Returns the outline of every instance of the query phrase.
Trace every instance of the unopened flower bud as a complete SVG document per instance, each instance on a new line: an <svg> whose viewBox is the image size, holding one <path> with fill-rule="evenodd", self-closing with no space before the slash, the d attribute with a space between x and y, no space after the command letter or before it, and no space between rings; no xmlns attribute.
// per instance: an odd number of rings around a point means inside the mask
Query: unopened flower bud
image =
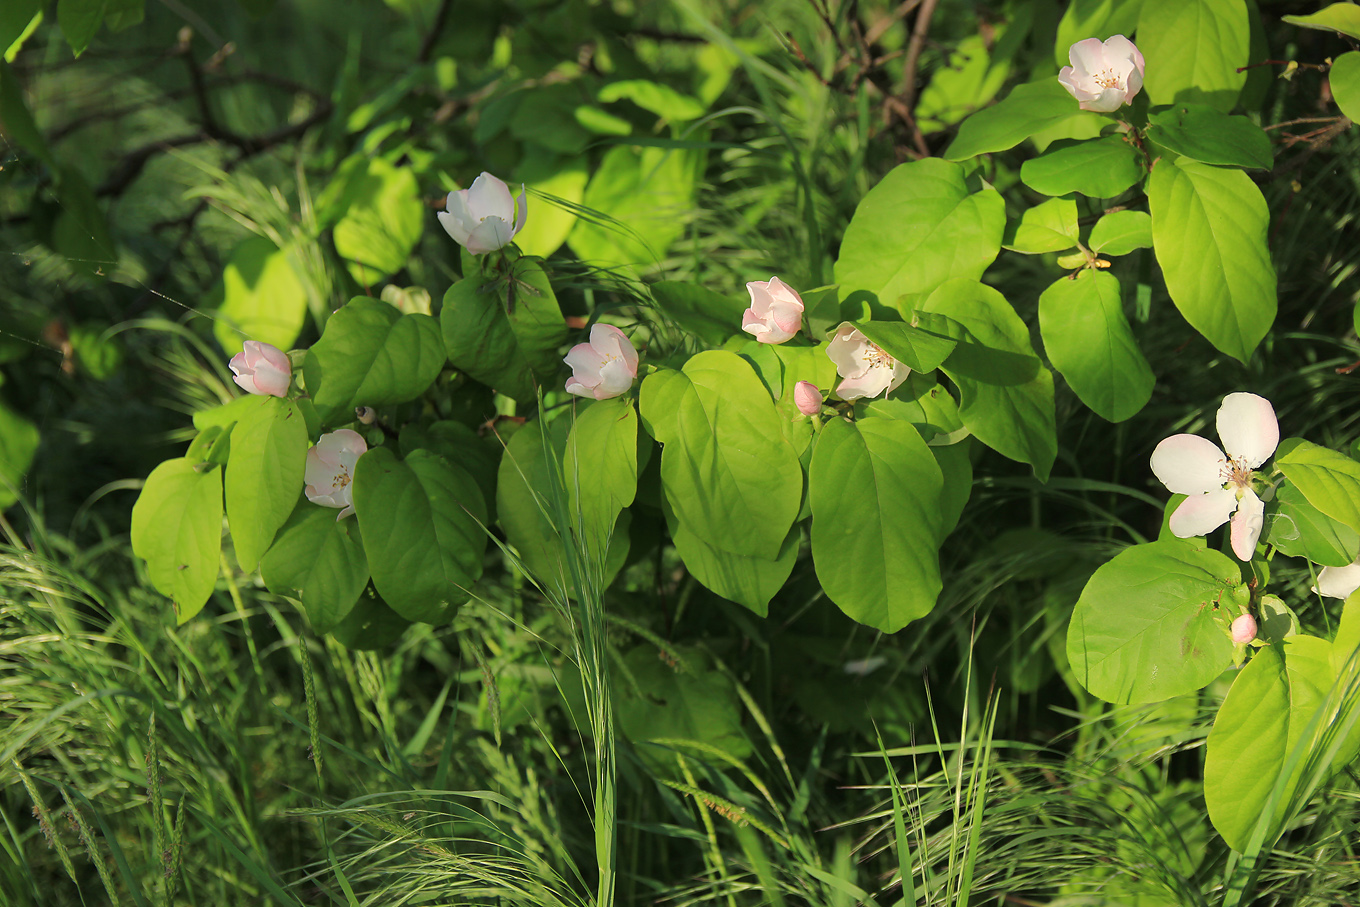
<svg viewBox="0 0 1360 907"><path fill-rule="evenodd" d="M820 411L822 404L822 393L813 383L806 381L800 381L795 385L793 397L796 407L804 415L811 416L816 414Z"/></svg>
<svg viewBox="0 0 1360 907"><path fill-rule="evenodd" d="M355 408L355 416L356 420L365 425L372 425L376 418L376 412L373 408L365 406L360 406Z"/></svg>
<svg viewBox="0 0 1360 907"><path fill-rule="evenodd" d="M1255 618L1249 614L1243 614L1235 619L1231 626L1231 637L1234 644L1241 645L1251 642L1257 635L1257 624Z"/></svg>

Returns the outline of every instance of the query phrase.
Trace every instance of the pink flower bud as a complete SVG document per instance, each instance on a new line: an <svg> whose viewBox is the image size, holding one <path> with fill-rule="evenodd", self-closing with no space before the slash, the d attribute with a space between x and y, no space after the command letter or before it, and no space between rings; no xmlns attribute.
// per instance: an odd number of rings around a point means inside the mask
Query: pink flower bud
<svg viewBox="0 0 1360 907"><path fill-rule="evenodd" d="M337 521L353 513L352 482L356 462L367 450L367 445L362 436L351 430L344 429L322 435L314 447L308 450L305 471L305 495L312 503L327 507L341 508Z"/></svg>
<svg viewBox="0 0 1360 907"><path fill-rule="evenodd" d="M773 277L768 281L747 282L747 287L752 304L743 314L742 330L751 334L761 343L777 344L785 342L797 334L801 327L804 305L799 294L777 277Z"/></svg>
<svg viewBox="0 0 1360 907"><path fill-rule="evenodd" d="M636 376L638 365L638 355L628 338L619 328L598 322L591 329L589 342L576 345L568 353L564 360L573 370L573 376L566 382L565 390L576 395L602 400L618 396L629 390Z"/></svg>
<svg viewBox="0 0 1360 907"><path fill-rule="evenodd" d="M258 395L286 396L291 378L291 363L286 353L271 345L255 341L245 341L243 350L231 359L229 365L234 374L234 381L247 392Z"/></svg>
<svg viewBox="0 0 1360 907"><path fill-rule="evenodd" d="M1231 635L1233 643L1238 645L1245 644L1256 638L1257 632L1257 624L1253 616L1249 614L1245 614L1236 618L1231 625Z"/></svg>
<svg viewBox="0 0 1360 907"><path fill-rule="evenodd" d="M795 405L802 414L809 416L815 415L820 411L822 404L822 393L812 382L799 381L795 386L793 393Z"/></svg>

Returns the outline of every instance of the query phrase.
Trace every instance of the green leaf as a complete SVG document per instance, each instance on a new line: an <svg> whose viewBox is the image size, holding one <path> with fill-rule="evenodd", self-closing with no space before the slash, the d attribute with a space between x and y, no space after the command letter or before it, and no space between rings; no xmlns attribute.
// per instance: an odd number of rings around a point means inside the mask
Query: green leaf
<svg viewBox="0 0 1360 907"><path fill-rule="evenodd" d="M682 371L663 369L646 378L641 388L641 411L651 435L662 444L661 476L665 492L680 523L704 542L730 554L776 560L800 507L803 486L802 471L796 452L783 437L772 399L749 363L733 352L706 350L689 359Z"/></svg>
<svg viewBox="0 0 1360 907"><path fill-rule="evenodd" d="M787 581L797 561L801 533L797 525L791 529L775 559L745 557L728 553L704 542L675 519L672 508L666 505L665 510L672 541L687 570L706 588L718 595L743 606L762 617L768 616L768 603Z"/></svg>
<svg viewBox="0 0 1360 907"><path fill-rule="evenodd" d="M380 158L369 158L360 174L348 188L344 213L334 227L333 235L336 251L350 262L349 272L360 285L372 286L404 267L423 231L426 214L415 175L410 168L397 168Z"/></svg>
<svg viewBox="0 0 1360 907"><path fill-rule="evenodd" d="M1079 237L1076 204L1071 198L1054 198L1024 211L1013 236L1003 243L1003 247L1023 254L1034 254L1065 251L1078 245Z"/></svg>
<svg viewBox="0 0 1360 907"><path fill-rule="evenodd" d="M577 119L574 112L583 96L577 84L556 84L542 83L530 91L520 92L520 99L510 120L510 132L515 138L540 145L560 154L577 155L584 151L594 137Z"/></svg>
<svg viewBox="0 0 1360 907"><path fill-rule="evenodd" d="M1352 38L1360 39L1360 7L1350 2L1335 2L1316 13L1305 15L1285 15L1281 17L1283 22L1311 29L1334 31Z"/></svg>
<svg viewBox="0 0 1360 907"><path fill-rule="evenodd" d="M993 60L989 51L990 40L985 41L981 35L968 35L946 51L943 63L932 75L929 83L921 92L915 111L916 122L924 133L937 132L961 120L989 102L1004 85L1010 70L1009 62L1003 59Z"/></svg>
<svg viewBox="0 0 1360 907"><path fill-rule="evenodd" d="M1352 51L1341 55L1335 59L1329 73L1329 82L1333 97L1342 113L1354 122L1360 122L1360 52ZM1358 29L1360 27L1360 11L1356 15ZM1360 7L1351 6L1359 11Z"/></svg>
<svg viewBox="0 0 1360 907"><path fill-rule="evenodd" d="M651 293L666 316L710 346L720 346L730 337L740 335L743 314L750 303L721 295L699 286L678 281L662 281L651 285Z"/></svg>
<svg viewBox="0 0 1360 907"><path fill-rule="evenodd" d="M612 81L601 88L596 98L603 103L610 103L625 99L665 120L680 123L697 119L704 114L705 108L699 101L662 84L642 79Z"/></svg>
<svg viewBox="0 0 1360 907"><path fill-rule="evenodd" d="M1052 144L1042 156L1025 161L1021 167L1021 179L1029 187L1046 195L1059 196L1075 192L1094 198L1110 198L1121 194L1142 179L1145 171L1137 149L1123 135L1116 134L1082 141L1061 140Z"/></svg>
<svg viewBox="0 0 1360 907"><path fill-rule="evenodd" d="M472 586L480 576L487 538L485 504L480 490L464 470L427 451L416 450L402 462L388 448L375 448L360 457L354 471L353 500L375 588L392 609L407 620L437 624L449 622L461 604L470 598Z"/></svg>
<svg viewBox="0 0 1360 907"><path fill-rule="evenodd" d="M1027 328L1000 292L974 281L956 280L944 284L927 299L922 309L948 316L968 333L941 368L960 389L960 418L978 440L1007 457L1033 466L1037 478L1046 482L1056 456L1056 429L1052 375L1035 358Z"/></svg>
<svg viewBox="0 0 1360 907"><path fill-rule="evenodd" d="M1077 101L1054 76L1016 86L1006 98L991 107L979 111L963 122L956 137L944 154L946 161L963 161L981 154L1009 149L1035 133L1082 114ZM1092 119L1099 115L1086 112Z"/></svg>
<svg viewBox="0 0 1360 907"><path fill-rule="evenodd" d="M547 589L555 591L570 588L570 575L565 562L566 552L551 511L550 494L553 472L563 461L570 424L568 420L559 418L544 424L539 419L528 422L511 436L499 464L496 510L507 539L517 550L526 571Z"/></svg>
<svg viewBox="0 0 1360 907"><path fill-rule="evenodd" d="M608 151L586 187L583 205L609 216L614 222L579 219L566 240L578 257L594 264L620 264L650 267L664 257L672 243L681 237L693 214L696 179L704 159L703 150L618 146Z"/></svg>
<svg viewBox="0 0 1360 907"><path fill-rule="evenodd" d="M25 100L22 88L13 70L7 62L0 61L0 125L7 140L23 147L36 156L51 170L56 170L58 166L33 118Z"/></svg>
<svg viewBox="0 0 1360 907"><path fill-rule="evenodd" d="M230 454L225 473L226 511L238 562L245 573L253 572L262 554L268 550L275 534L288 518L303 488L309 435L304 420L294 401L270 396L250 396L250 403L244 406L231 438Z"/></svg>
<svg viewBox="0 0 1360 907"><path fill-rule="evenodd" d="M1245 363L1273 322L1276 311L1276 280L1267 245L1268 209L1259 189L1241 170L1223 169L1181 158L1173 161L1163 159L1154 169L1148 186L1155 254L1163 271L1170 296L1187 321L1221 351Z"/></svg>
<svg viewBox="0 0 1360 907"><path fill-rule="evenodd" d="M1339 567L1350 565L1360 554L1360 533L1324 514L1311 504L1298 488L1286 481L1277 488L1273 506L1266 512L1264 540L1286 555L1304 557L1319 565Z"/></svg>
<svg viewBox="0 0 1360 907"><path fill-rule="evenodd" d="M568 496L569 513L590 553L603 560L620 511L632 504L637 488L638 419L630 398L617 397L584 406L577 414L567 441L562 469Z"/></svg>
<svg viewBox="0 0 1360 907"><path fill-rule="evenodd" d="M118 262L118 254L103 210L89 184L79 172L69 167L59 167L56 191L60 208L51 231L51 247L65 257L72 266L90 276L105 276Z"/></svg>
<svg viewBox="0 0 1360 907"><path fill-rule="evenodd" d="M1069 65L1069 48L1075 43L1093 36L1103 41L1117 34L1132 35L1137 27L1142 0L1072 0L1065 10L1058 26L1054 58L1058 67Z"/></svg>
<svg viewBox="0 0 1360 907"><path fill-rule="evenodd" d="M57 12L57 20L62 32L77 58L82 54L98 31L103 22L108 0L59 0Z"/></svg>
<svg viewBox="0 0 1360 907"><path fill-rule="evenodd" d="M851 322L858 329L872 342L899 361L906 364L915 372L928 372L936 368L952 354L958 343L957 339L925 328L900 322L884 321L872 322Z"/></svg>
<svg viewBox="0 0 1360 907"><path fill-rule="evenodd" d="M1093 253L1114 256L1126 255L1140 248L1152 248L1153 241L1151 216L1145 212L1130 210L1123 210L1104 214L1091 230L1088 243Z"/></svg>
<svg viewBox="0 0 1360 907"><path fill-rule="evenodd" d="M132 510L131 539L134 553L147 561L148 574L154 587L172 600L178 623L182 625L200 611L212 593L219 570L223 514L222 471L215 467L199 470L184 457L161 462L149 475Z"/></svg>
<svg viewBox="0 0 1360 907"><path fill-rule="evenodd" d="M1274 463L1297 488L1315 509L1356 531L1360 531L1360 464L1338 452L1298 439L1288 439L1279 446Z"/></svg>
<svg viewBox="0 0 1360 907"><path fill-rule="evenodd" d="M41 20L41 16L45 3L41 0L9 0L0 6L0 56L12 61L13 56L12 51L17 51L17 47L23 38L31 32ZM3 91L3 82L6 77L0 68L0 91ZM5 122L7 131L10 127L8 119L0 114L0 122Z"/></svg>
<svg viewBox="0 0 1360 907"><path fill-rule="evenodd" d="M1166 149L1202 163L1269 170L1273 168L1273 154L1269 136L1246 116L1230 116L1215 108L1204 104L1177 103L1171 108L1152 115L1149 119L1148 137Z"/></svg>
<svg viewBox="0 0 1360 907"><path fill-rule="evenodd" d="M902 420L868 418L853 423L837 417L824 424L809 468L809 493L812 512L811 543L817 577L828 597L852 619L889 634L932 611L942 586L939 570L938 547L943 528L940 501L943 479L939 466L914 426Z"/></svg>
<svg viewBox="0 0 1360 907"><path fill-rule="evenodd" d="M1076 679L1090 693L1108 702L1123 704L1159 701L1203 688L1232 663L1232 644L1226 628L1249 597L1236 563L1224 555L1188 540L1169 539L1130 547L1096 570L1084 589L1073 611L1067 638L1067 654Z"/></svg>
<svg viewBox="0 0 1360 907"><path fill-rule="evenodd" d="M1109 273L1083 270L1055 282L1040 296L1038 316L1045 349L1054 367L1063 375L1079 398L1097 414L1111 422L1122 422L1140 411L1150 398L1155 378L1132 333L1122 306L1119 281Z"/></svg>
<svg viewBox="0 0 1360 907"><path fill-rule="evenodd" d="M334 628L333 635L339 643L353 650L373 650L385 647L396 641L411 623L398 615L369 588L345 619Z"/></svg>
<svg viewBox="0 0 1360 907"><path fill-rule="evenodd" d="M551 174L533 173L531 179L527 167L520 171L530 192L524 228L514 237L514 243L528 256L547 257L556 252L566 240L577 220L573 207L582 203L588 178L585 157L568 160L556 166ZM559 202L543 196L551 196Z"/></svg>
<svg viewBox="0 0 1360 907"><path fill-rule="evenodd" d="M404 314L386 302L368 297L357 297L330 316L322 336L307 353L303 369L306 386L324 423L350 420L352 409L360 405L377 406L404 402L420 396L437 377L446 360L438 322L424 314Z"/></svg>
<svg viewBox="0 0 1360 907"><path fill-rule="evenodd" d="M834 271L843 298L858 291L867 291L906 316L918 301L948 279L959 277L979 278L999 252L1005 220L1004 204L999 193L989 189L970 194L962 166L933 158L900 165L888 173L860 202L845 232Z"/></svg>
<svg viewBox="0 0 1360 907"><path fill-rule="evenodd" d="M444 298L440 321L450 363L471 377L519 401L533 400L537 383L556 383L561 364L559 349L567 339L566 324L547 275L537 260L525 257L513 262L511 278L476 270L449 288Z"/></svg>
<svg viewBox="0 0 1360 907"><path fill-rule="evenodd" d="M318 506L299 496L296 506L260 563L260 572L267 588L273 593L299 598L316 633L330 633L353 612L369 579L369 570L357 521L349 518L336 520L335 509Z"/></svg>
<svg viewBox="0 0 1360 907"><path fill-rule="evenodd" d="M40 435L36 425L24 416L0 402L0 512L18 501L24 477L33 463L40 441Z"/></svg>
<svg viewBox="0 0 1360 907"><path fill-rule="evenodd" d="M222 277L223 301L214 324L214 335L228 354L241 352L244 340L257 340L285 350L290 349L303 328L307 311L308 295L290 261L291 256L266 237L250 237L234 247Z"/></svg>
<svg viewBox="0 0 1360 907"><path fill-rule="evenodd" d="M1246 73L1236 71L1249 63L1250 29L1247 5L1241 0L1144 0L1137 29L1138 45L1146 64L1144 86L1153 104L1205 103L1224 111L1233 107L1246 80Z"/></svg>

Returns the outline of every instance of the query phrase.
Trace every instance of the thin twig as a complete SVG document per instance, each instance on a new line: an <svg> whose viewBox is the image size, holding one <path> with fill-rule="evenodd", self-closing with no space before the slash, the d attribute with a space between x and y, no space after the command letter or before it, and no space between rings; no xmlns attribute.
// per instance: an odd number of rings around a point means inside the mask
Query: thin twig
<svg viewBox="0 0 1360 907"><path fill-rule="evenodd" d="M444 28L453 0L442 0L429 30L422 41L416 60L421 63L428 62L434 47Z"/></svg>

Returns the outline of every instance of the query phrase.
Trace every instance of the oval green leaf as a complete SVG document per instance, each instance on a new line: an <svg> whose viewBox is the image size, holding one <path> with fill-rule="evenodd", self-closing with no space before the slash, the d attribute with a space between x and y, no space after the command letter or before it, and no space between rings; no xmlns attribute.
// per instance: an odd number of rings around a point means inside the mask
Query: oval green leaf
<svg viewBox="0 0 1360 907"><path fill-rule="evenodd" d="M1144 0L1137 30L1138 46L1146 62L1144 86L1153 104L1206 103L1224 111L1232 109L1247 78L1239 69L1250 62L1250 28L1247 4L1239 0Z"/></svg>
<svg viewBox="0 0 1360 907"><path fill-rule="evenodd" d="M945 152L944 158L949 161L962 161L981 154L1009 149L1035 133L1082 114L1077 101L1054 76L1045 79L1016 86L1005 99L972 115L962 123L957 136ZM1096 119L1097 114L1085 112L1089 117Z"/></svg>
<svg viewBox="0 0 1360 907"><path fill-rule="evenodd" d="M184 457L161 462L149 475L133 508L131 519L131 540L134 553L147 561L149 578L156 589L171 599L179 624L183 624L200 611L212 593L220 566L223 509L222 470L213 466L200 471Z"/></svg>
<svg viewBox="0 0 1360 907"><path fill-rule="evenodd" d="M1116 134L1083 141L1064 140L1054 143L1042 156L1025 161L1021 168L1021 179L1029 187L1046 195L1059 196L1075 192L1094 198L1109 198L1119 195L1137 183L1144 176L1144 169L1136 148L1121 135Z"/></svg>
<svg viewBox="0 0 1360 907"><path fill-rule="evenodd" d="M1342 567L1351 564L1360 553L1360 533L1321 512L1289 481L1285 481L1277 488L1273 506L1268 508L1265 519L1266 532L1262 538L1284 555L1304 557L1322 566Z"/></svg>
<svg viewBox="0 0 1360 907"><path fill-rule="evenodd" d="M1356 531L1360 531L1360 464L1338 452L1298 439L1288 439L1280 445L1274 463L1317 510Z"/></svg>
<svg viewBox="0 0 1360 907"><path fill-rule="evenodd" d="M244 406L231 436L230 451L225 473L225 506L237 559L244 572L251 573L283 524L287 521L303 488L309 434L304 420L294 401L270 396L251 396Z"/></svg>
<svg viewBox="0 0 1360 907"><path fill-rule="evenodd" d="M1124 255L1141 248L1151 248L1153 244L1151 216L1145 212L1132 210L1121 210L1103 215L1092 229L1087 241L1093 253L1115 256Z"/></svg>
<svg viewBox="0 0 1360 907"><path fill-rule="evenodd" d="M357 521L349 518L336 520L336 510L316 505L300 497L292 513L260 563L260 571L266 586L271 592L300 600L316 633L330 633L352 612L369 580L369 571Z"/></svg>
<svg viewBox="0 0 1360 907"><path fill-rule="evenodd" d="M1004 248L1025 254L1035 254L1066 251L1077 246L1079 238L1076 204L1071 198L1053 198L1025 210L1012 235L1008 235L1003 242Z"/></svg>
<svg viewBox="0 0 1360 907"><path fill-rule="evenodd" d="M1354 122L1360 122L1360 52L1351 51L1336 58L1329 72L1329 82L1333 97L1342 113ZM1355 17L1360 21L1360 12ZM1353 9L1360 9L1347 3Z"/></svg>
<svg viewBox="0 0 1360 907"><path fill-rule="evenodd" d="M1203 163L1269 170L1273 168L1273 152L1268 134L1245 116L1230 116L1211 106L1201 104L1177 103L1172 108L1152 115L1149 119L1148 135L1151 140L1175 153Z"/></svg>
<svg viewBox="0 0 1360 907"><path fill-rule="evenodd" d="M1352 2L1335 2L1316 13L1305 15L1286 15L1281 17L1284 22L1311 29L1334 31L1352 38L1360 39L1360 8Z"/></svg>

